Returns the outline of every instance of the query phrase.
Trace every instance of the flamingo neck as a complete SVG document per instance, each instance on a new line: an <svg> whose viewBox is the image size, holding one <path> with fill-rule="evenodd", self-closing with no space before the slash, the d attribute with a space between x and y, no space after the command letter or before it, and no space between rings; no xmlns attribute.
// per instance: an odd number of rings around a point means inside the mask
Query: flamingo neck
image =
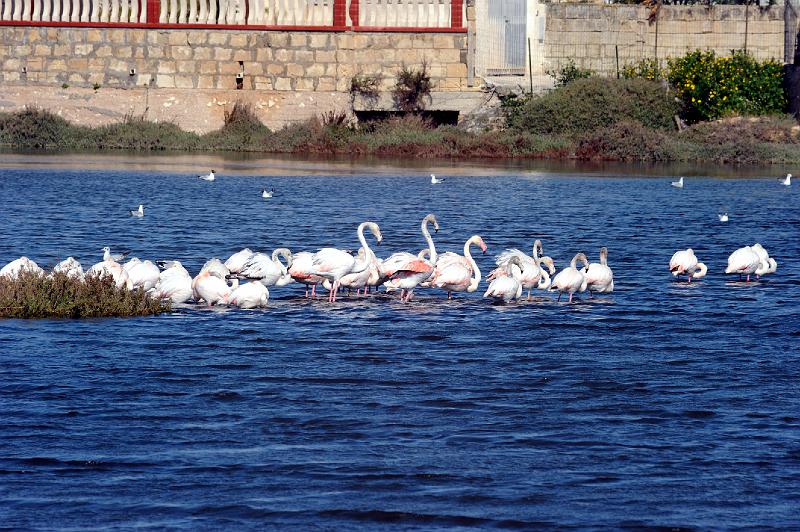
<svg viewBox="0 0 800 532"><path fill-rule="evenodd" d="M288 269L291 267L293 260L291 252L286 248L278 248L273 251L271 259L278 267L282 275L286 275L288 273ZM279 256L283 257L286 261L286 265L282 264L278 258Z"/></svg>
<svg viewBox="0 0 800 532"><path fill-rule="evenodd" d="M473 276L467 291L470 292L474 292L477 288L481 280L482 276L477 264L474 260L470 252L470 246L477 243L473 237L466 241L464 245L464 255L470 264L473 270Z"/></svg>
<svg viewBox="0 0 800 532"><path fill-rule="evenodd" d="M430 252L430 256L429 260L432 265L436 264L438 257L435 246L427 226L428 222L427 218L422 221L421 230L427 243Z"/></svg>
<svg viewBox="0 0 800 532"><path fill-rule="evenodd" d="M368 269L369 265L373 258L374 254L368 244L363 231L369 226L369 222L364 222L359 225L357 232L360 243L365 255L365 259L362 262L356 261L353 268L350 273L361 273Z"/></svg>

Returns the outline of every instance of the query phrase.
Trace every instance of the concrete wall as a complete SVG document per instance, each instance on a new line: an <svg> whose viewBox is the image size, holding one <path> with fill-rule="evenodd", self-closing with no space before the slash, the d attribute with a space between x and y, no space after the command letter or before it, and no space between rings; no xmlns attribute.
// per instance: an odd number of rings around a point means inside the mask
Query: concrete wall
<svg viewBox="0 0 800 532"><path fill-rule="evenodd" d="M148 86L152 88L207 89L236 89L236 74L244 69L243 89L267 91L346 91L355 73L383 74L385 89L393 86L400 65L418 66L427 61L437 91L458 91L467 87L466 35L456 33L365 33L193 30L96 29L26 27L0 27L0 81L10 84L54 85L120 87Z"/></svg>
<svg viewBox="0 0 800 532"><path fill-rule="evenodd" d="M782 61L784 57L784 29L783 6L774 6L766 8L722 5L709 6L662 6L657 23L648 23L649 8L630 5L548 4L543 54L540 59L545 69L557 68L571 58L579 66L610 75L616 72L615 46L619 51L620 67L644 58L665 58L679 56L696 49L713 50L721 55L728 55L732 49L746 48L758 59L772 58Z"/></svg>

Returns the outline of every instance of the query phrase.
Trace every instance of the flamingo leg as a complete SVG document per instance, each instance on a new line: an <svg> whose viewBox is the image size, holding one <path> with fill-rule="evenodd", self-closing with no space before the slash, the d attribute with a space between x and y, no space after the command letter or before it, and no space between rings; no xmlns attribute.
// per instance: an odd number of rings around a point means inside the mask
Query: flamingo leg
<svg viewBox="0 0 800 532"><path fill-rule="evenodd" d="M749 284L750 280L750 275L748 274L746 278L746 282L748 282Z"/></svg>
<svg viewBox="0 0 800 532"><path fill-rule="evenodd" d="M452 298L452 293L450 292L448 292L448 300L451 300Z"/></svg>
<svg viewBox="0 0 800 532"><path fill-rule="evenodd" d="M309 294L308 285L306 285L305 294L304 298L308 298Z"/></svg>
<svg viewBox="0 0 800 532"><path fill-rule="evenodd" d="M560 297L562 296L562 292L559 292L558 299L557 297L557 302L560 302Z"/></svg>
<svg viewBox="0 0 800 532"><path fill-rule="evenodd" d="M527 301L530 301L531 299L531 288L529 288L528 291L527 297Z"/></svg>
<svg viewBox="0 0 800 532"><path fill-rule="evenodd" d="M571 292L569 295L569 303L572 303L573 298L573 294Z"/></svg>
<svg viewBox="0 0 800 532"><path fill-rule="evenodd" d="M316 284L313 284L312 287L311 297L312 299L315 298L316 294L315 293Z"/></svg>

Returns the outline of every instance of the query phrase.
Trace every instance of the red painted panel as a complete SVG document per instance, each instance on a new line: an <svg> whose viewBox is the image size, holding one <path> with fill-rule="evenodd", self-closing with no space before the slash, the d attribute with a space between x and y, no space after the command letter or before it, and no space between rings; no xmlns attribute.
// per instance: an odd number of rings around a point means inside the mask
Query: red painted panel
<svg viewBox="0 0 800 532"><path fill-rule="evenodd" d="M350 8L349 12L353 27L358 27L359 25L360 11L360 7L359 0L351 0Z"/></svg>
<svg viewBox="0 0 800 532"><path fill-rule="evenodd" d="M463 0L451 0L451 28L463 28Z"/></svg>
<svg viewBox="0 0 800 532"><path fill-rule="evenodd" d="M334 0L333 13L333 26L346 26L346 15L347 11L346 0Z"/></svg>
<svg viewBox="0 0 800 532"><path fill-rule="evenodd" d="M160 0L147 0L147 24L156 24L159 22L160 14Z"/></svg>

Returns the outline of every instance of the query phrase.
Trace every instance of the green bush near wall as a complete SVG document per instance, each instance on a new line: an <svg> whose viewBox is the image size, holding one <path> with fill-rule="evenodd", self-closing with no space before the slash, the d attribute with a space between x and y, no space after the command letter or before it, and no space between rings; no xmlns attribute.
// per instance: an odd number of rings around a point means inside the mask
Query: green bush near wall
<svg viewBox="0 0 800 532"><path fill-rule="evenodd" d="M528 99L522 103L506 106L508 125L514 130L540 134L555 134L578 135L623 122L636 122L650 128L662 130L674 128L673 116L680 111L680 106L661 84L643 79L619 79L593 77L586 79L577 79L558 89Z"/></svg>
<svg viewBox="0 0 800 532"><path fill-rule="evenodd" d="M785 112L787 101L782 85L783 79L783 65L775 60L758 61L743 50L733 51L731 57L717 57L713 51L702 51L698 50L681 57L668 60L668 80L683 102L687 121L694 122L717 119L725 116L779 114Z"/></svg>

